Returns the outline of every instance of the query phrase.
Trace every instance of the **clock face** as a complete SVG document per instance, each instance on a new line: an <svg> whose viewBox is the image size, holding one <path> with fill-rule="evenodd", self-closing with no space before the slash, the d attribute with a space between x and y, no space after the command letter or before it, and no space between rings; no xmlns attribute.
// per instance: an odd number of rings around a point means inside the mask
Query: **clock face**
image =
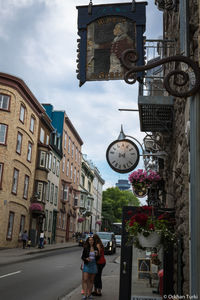
<svg viewBox="0 0 200 300"><path fill-rule="evenodd" d="M127 139L123 139L125 140L117 140L111 143L108 148L106 154L106 156L108 163L113 170L119 173L127 173L135 169L138 164L139 160L139 152L138 148L135 144L135 143Z"/></svg>

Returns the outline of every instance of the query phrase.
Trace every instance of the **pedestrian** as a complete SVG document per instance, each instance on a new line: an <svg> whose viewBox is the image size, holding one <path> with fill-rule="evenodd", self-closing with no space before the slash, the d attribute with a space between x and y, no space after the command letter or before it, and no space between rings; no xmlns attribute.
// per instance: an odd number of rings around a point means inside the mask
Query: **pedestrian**
<svg viewBox="0 0 200 300"><path fill-rule="evenodd" d="M25 230L22 235L23 247L23 249L25 249L27 241L28 241L28 237L27 230Z"/></svg>
<svg viewBox="0 0 200 300"><path fill-rule="evenodd" d="M39 246L38 248L44 248L44 234L43 229L40 233Z"/></svg>
<svg viewBox="0 0 200 300"><path fill-rule="evenodd" d="M89 236L91 237L88 237L84 245L83 251L82 253L82 257L81 257L84 262L83 271L83 286L84 294L82 298L83 299L93 299L92 295L91 294L93 286L95 275L97 272L97 266L96 262L99 258L99 252L97 247L96 246L93 236Z"/></svg>
<svg viewBox="0 0 200 300"><path fill-rule="evenodd" d="M102 294L102 271L106 264L106 260L104 256L104 248L103 244L101 240L97 234L95 234L94 237L94 239L100 254L100 258L97 261L97 269L98 271L96 275L95 274L94 285L94 292L92 292L92 295L97 296L101 296Z"/></svg>

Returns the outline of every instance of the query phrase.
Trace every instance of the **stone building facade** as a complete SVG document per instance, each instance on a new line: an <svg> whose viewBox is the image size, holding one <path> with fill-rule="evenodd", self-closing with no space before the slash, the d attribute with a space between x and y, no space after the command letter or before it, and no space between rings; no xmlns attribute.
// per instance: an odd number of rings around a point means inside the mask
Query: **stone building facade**
<svg viewBox="0 0 200 300"><path fill-rule="evenodd" d="M29 230L30 214L30 205L34 192L34 186L35 170L37 159L37 149L39 121L41 116L45 111L23 81L16 77L6 74L0 73L0 218L1 222L0 231L0 247L16 247L20 245L21 239L21 235L24 230Z"/></svg>
<svg viewBox="0 0 200 300"><path fill-rule="evenodd" d="M173 97L173 106L171 113L172 127L165 132L157 131L152 131L152 135L160 150L164 150L166 154L161 163L158 163L158 169L163 177L165 183L164 190L164 195L162 198L162 205L166 208L174 209L176 222L175 229L177 236L177 243L174 249L174 271L172 275L174 293L178 295L200 295L200 282L199 278L200 264L199 252L200 246L199 230L200 226L199 215L200 211L199 198L199 162L200 158L199 149L199 116L200 112L199 99L199 91L196 95L187 97ZM199 63L199 13L200 5L199 1L192 0L190 1L184 0L182 1L155 1L158 8L163 11L163 50L162 54L164 58L176 55L184 55ZM180 69L187 72L190 83L185 86L175 86L176 80L183 80L176 78L170 83L173 88L183 92L194 84L194 75L185 63L178 63L173 62L163 67L163 73L164 77L171 71ZM170 95L164 90L163 90L162 99ZM173 41L173 48L169 45Z"/></svg>

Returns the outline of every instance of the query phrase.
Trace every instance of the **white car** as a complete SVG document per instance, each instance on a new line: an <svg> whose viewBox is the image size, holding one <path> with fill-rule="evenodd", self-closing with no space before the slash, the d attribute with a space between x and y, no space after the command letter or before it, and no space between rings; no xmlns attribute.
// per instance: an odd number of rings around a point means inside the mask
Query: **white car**
<svg viewBox="0 0 200 300"><path fill-rule="evenodd" d="M121 247L121 235L115 235L116 241L116 243L117 247Z"/></svg>

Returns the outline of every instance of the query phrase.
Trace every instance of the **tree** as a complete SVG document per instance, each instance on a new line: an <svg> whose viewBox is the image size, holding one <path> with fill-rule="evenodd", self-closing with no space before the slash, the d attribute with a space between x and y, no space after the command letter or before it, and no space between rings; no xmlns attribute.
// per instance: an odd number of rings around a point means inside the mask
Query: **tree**
<svg viewBox="0 0 200 300"><path fill-rule="evenodd" d="M111 187L113 188L109 188L105 191L103 191L102 206L103 226L101 227L111 230L111 227L112 223L121 223L122 221L122 212L123 206L129 206L127 205L133 206L137 206L141 205L139 200L130 190L122 191L117 187Z"/></svg>

